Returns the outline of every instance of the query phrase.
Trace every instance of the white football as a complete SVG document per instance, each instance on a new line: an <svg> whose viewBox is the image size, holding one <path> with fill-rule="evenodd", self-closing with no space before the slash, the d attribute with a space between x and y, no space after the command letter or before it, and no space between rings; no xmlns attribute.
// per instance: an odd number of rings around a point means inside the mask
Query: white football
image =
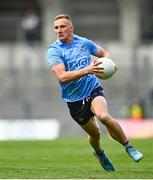
<svg viewBox="0 0 153 180"><path fill-rule="evenodd" d="M98 58L97 61L102 62L102 63L97 66L104 68L104 72L102 73L96 73L96 76L101 79L109 79L116 71L116 65L113 61L113 60L110 59L105 57L101 57L103 58Z"/></svg>

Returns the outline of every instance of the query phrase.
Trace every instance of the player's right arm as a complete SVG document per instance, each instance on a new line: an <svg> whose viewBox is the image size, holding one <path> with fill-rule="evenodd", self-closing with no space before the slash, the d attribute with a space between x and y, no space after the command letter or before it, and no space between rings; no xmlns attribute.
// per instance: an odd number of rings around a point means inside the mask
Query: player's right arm
<svg viewBox="0 0 153 180"><path fill-rule="evenodd" d="M79 70L70 71L66 71L65 68L65 67L64 63L61 63L56 65L51 68L52 71L55 75L61 84L62 83L66 83L73 80L78 79L88 74L93 74L98 72L102 72L102 69L97 66L100 64L100 63L96 61L95 63L91 64L91 65Z"/></svg>
<svg viewBox="0 0 153 180"><path fill-rule="evenodd" d="M101 63L97 62L91 64L91 65L84 68L78 70L70 71L66 70L65 67L64 63L62 59L62 49L58 49L54 47L50 47L48 51L48 63L51 69L51 70L55 75L61 84L62 83L66 83L73 80L78 79L88 74L93 74L98 72L102 72L102 69L97 66Z"/></svg>

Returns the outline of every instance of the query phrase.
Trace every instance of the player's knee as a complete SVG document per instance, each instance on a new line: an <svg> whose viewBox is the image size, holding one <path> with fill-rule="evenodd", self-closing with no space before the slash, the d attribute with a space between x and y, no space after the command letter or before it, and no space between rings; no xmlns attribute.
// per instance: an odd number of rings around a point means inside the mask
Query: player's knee
<svg viewBox="0 0 153 180"><path fill-rule="evenodd" d="M99 120L105 125L106 125L111 122L111 118L109 114L107 113L102 113L104 114L100 114L98 117Z"/></svg>

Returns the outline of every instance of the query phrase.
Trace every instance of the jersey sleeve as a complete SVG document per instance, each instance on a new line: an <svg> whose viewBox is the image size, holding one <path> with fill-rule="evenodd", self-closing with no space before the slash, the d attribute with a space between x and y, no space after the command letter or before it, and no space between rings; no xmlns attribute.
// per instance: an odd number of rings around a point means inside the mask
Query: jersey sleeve
<svg viewBox="0 0 153 180"><path fill-rule="evenodd" d="M86 39L86 44L90 51L92 55L96 55L96 54L98 50L98 45L97 47L96 42L95 44L92 40Z"/></svg>
<svg viewBox="0 0 153 180"><path fill-rule="evenodd" d="M64 62L62 60L61 58L61 54L59 50L53 47L50 47L48 50L47 56L48 62L49 67L53 67L53 66Z"/></svg>

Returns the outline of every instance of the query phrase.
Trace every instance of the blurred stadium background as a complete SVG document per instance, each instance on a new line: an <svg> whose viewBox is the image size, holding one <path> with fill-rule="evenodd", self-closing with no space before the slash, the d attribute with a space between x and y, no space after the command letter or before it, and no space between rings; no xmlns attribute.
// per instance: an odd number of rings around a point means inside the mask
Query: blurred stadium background
<svg viewBox="0 0 153 180"><path fill-rule="evenodd" d="M53 19L55 15L63 13L69 14L72 18L75 28L75 33L92 39L101 45L111 53L113 59L117 64L119 68L118 72L109 80L103 82L106 96L108 100L108 104L111 114L122 121L126 120L134 122L131 113L132 105L138 105L142 104L144 114L142 118L136 118L136 122L149 122L148 126L153 133L153 127L151 123L153 118L153 1L151 0L66 0L0 0L0 113L1 133L0 137L6 137L6 133L9 134L12 128L7 126L13 122L15 123L21 122L27 122L19 125L16 130L20 127L20 133L27 133L34 130L29 128L35 125L25 123L29 122L49 120L57 120L60 126L59 136L82 135L82 131L71 118L64 102L62 102L57 81L48 68L46 55L48 46L55 40L53 28ZM51 131L55 131L55 127L51 125ZM141 134L143 130L141 125Z"/></svg>

